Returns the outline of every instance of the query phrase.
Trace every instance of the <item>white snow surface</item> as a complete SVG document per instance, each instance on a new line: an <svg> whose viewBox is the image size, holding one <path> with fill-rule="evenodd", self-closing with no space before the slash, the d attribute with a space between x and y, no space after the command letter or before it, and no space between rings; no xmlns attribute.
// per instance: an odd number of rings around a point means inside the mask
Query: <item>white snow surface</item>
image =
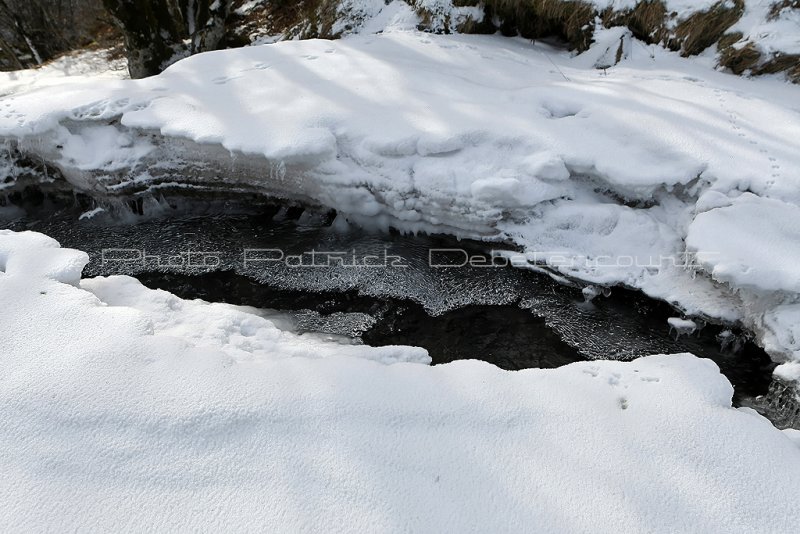
<svg viewBox="0 0 800 534"><path fill-rule="evenodd" d="M65 54L36 68L9 72L0 72L0 95L4 96L10 94L53 85L62 86L77 80L89 77L93 79L104 78L119 79L128 77L127 65L124 59L109 60L110 50L105 49L77 51Z"/></svg>
<svg viewBox="0 0 800 534"><path fill-rule="evenodd" d="M722 206L698 214L690 225L686 241L689 250L697 250L697 260L717 279L738 288L750 288L800 293L800 206L775 199L760 197L750 193L745 193L730 202L729 206Z"/></svg>
<svg viewBox="0 0 800 534"><path fill-rule="evenodd" d="M800 453L794 434L781 432L751 410L731 408L732 388L712 362L688 355L654 356L630 362L586 362L552 370L504 371L483 362L465 361L433 367L418 363L382 364L381 349L348 346L333 350L280 331L245 309L186 300L145 288L129 277L76 280L87 257L40 234L0 231L0 319L4 332L0 353L0 527L5 531L321 531L398 532L402 531L677 532L792 532L800 520ZM395 347L392 351L406 351L417 360L418 349Z"/></svg>

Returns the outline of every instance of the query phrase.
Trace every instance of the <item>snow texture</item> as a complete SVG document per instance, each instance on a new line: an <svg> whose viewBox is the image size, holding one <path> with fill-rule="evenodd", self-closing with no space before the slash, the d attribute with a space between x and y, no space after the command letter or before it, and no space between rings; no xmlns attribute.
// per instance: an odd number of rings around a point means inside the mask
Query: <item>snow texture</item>
<svg viewBox="0 0 800 534"><path fill-rule="evenodd" d="M586 362L552 370L504 371L483 362L464 361L433 367L417 363L382 364L384 349L348 346L332 348L283 332L244 309L182 300L124 277L76 281L86 254L61 248L42 234L0 231L0 323L4 328L0 408L0 526L5 531L320 531L397 532L401 531L682 532L793 532L800 518L795 496L800 492L800 453L795 434L779 431L751 410L731 408L732 388L712 362L688 355L654 356L630 362ZM417 348L388 348L410 360L420 359Z"/></svg>
<svg viewBox="0 0 800 534"><path fill-rule="evenodd" d="M697 261L717 279L739 288L752 288L776 291L783 290L800 294L800 210L800 206L774 199L759 197L750 193L745 193L730 202L729 206L723 206L698 214L690 225L686 243L691 250L697 250Z"/></svg>

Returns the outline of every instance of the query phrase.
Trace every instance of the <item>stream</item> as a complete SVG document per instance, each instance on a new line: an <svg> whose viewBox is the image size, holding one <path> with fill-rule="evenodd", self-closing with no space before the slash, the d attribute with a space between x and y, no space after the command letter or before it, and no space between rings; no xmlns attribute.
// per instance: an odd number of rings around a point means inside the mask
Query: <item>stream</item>
<svg viewBox="0 0 800 534"><path fill-rule="evenodd" d="M0 209L0 228L40 231L58 240L63 246L85 250L92 259L83 272L85 277L125 274L136 277L148 287L167 290L179 296L275 310L290 319L296 332L323 333L341 342L380 345L406 344L426 347L436 365L459 359L480 359L509 370L534 367L551 368L582 360L601 359L628 360L649 354L687 352L714 360L735 388L734 403L751 405L754 398L767 393L775 363L742 332L709 323L690 335L673 332L666 319L679 315L668 305L624 289L605 290L588 302L579 287L561 284L542 273L511 267L492 254L493 250L513 250L509 246L456 239L449 236L371 232L342 224L332 212L237 199L221 202L189 201L178 207L166 201L135 202L102 212L86 210L94 204L84 198L56 199L34 194Z"/></svg>

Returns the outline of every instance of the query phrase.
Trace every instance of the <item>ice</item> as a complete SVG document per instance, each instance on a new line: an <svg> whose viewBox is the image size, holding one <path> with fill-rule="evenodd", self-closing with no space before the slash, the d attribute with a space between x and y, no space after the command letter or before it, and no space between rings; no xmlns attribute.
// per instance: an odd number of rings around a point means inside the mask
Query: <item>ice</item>
<svg viewBox="0 0 800 534"><path fill-rule="evenodd" d="M671 329L673 329L678 335L687 334L691 334L695 332L698 327L696 322L691 320L685 319L678 317L670 317L667 321Z"/></svg>
<svg viewBox="0 0 800 534"><path fill-rule="evenodd" d="M7 530L324 530L335 524L352 531L459 530L544 530L550 532L676 532L791 532L800 519L795 497L800 491L800 453L792 434L780 432L756 413L731 408L732 389L713 363L688 355L654 356L628 362L586 362L551 370L504 371L483 362L464 361L433 367L418 363L379 364L381 349L339 345L335 350L274 327L265 318L234 307L180 299L122 276L82 280L78 287L57 281L81 253L62 249L41 234L1 232L0 251L5 271L0 277L3 376L0 387L0 521ZM33 254L53 269L19 269L21 259ZM415 356L414 349L397 347L390 350Z"/></svg>
<svg viewBox="0 0 800 534"><path fill-rule="evenodd" d="M107 211L104 208L98 207L87 211L83 213L79 216L79 220L91 219Z"/></svg>

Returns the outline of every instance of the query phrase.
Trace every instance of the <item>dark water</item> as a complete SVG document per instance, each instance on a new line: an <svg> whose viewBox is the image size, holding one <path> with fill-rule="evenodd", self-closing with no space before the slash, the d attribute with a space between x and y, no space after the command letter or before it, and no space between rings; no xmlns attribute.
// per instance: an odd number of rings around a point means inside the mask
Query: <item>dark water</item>
<svg viewBox="0 0 800 534"><path fill-rule="evenodd" d="M446 236L412 236L395 233L373 233L332 224L335 214L266 205L245 209L210 207L200 216L165 208L165 213L135 205L133 211L158 214L146 217L129 212L124 218L100 216L78 221L79 207L51 205L44 201L26 212L6 210L6 220L0 219L0 227L40 231L60 240L62 246L78 248L91 254L84 276L123 274L135 276L149 287L165 289L184 297L292 311L298 319L299 330L345 335L370 345L409 344L427 348L435 363L471 358L485 360L506 369L554 367L585 359L629 359L650 354L688 352L714 360L735 386L737 400L767 393L773 365L767 355L742 335L710 324L690 336L675 337L666 320L677 313L667 305L620 288L586 303L579 288L562 285L540 273L492 264L490 249L501 245L461 241ZM486 266L462 266L466 257Z"/></svg>

